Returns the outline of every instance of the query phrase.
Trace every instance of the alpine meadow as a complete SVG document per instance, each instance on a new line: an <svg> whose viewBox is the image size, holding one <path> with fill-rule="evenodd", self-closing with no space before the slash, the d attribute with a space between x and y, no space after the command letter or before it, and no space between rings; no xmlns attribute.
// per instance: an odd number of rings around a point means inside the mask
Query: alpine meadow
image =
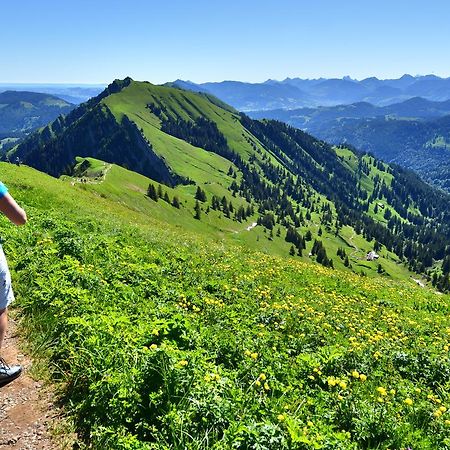
<svg viewBox="0 0 450 450"><path fill-rule="evenodd" d="M112 82L102 93L26 136L2 155L1 178L28 213L29 225L18 229L1 217L3 245L10 264L17 298L14 310L29 351L35 359L35 371L55 387L58 401L68 418L67 432L74 436L73 448L134 450L193 449L279 450L286 449L450 449L450 279L450 195L423 182L415 173L343 145L333 146L280 121L254 120L211 95L126 78Z"/></svg>

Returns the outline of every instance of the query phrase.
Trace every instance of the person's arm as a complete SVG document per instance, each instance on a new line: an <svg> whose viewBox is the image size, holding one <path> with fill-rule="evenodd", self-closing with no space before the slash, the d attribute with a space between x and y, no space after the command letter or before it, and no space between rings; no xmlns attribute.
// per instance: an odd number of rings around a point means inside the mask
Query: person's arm
<svg viewBox="0 0 450 450"><path fill-rule="evenodd" d="M0 210L10 221L16 225L24 225L27 221L27 217L25 211L20 207L9 193L4 185L0 182Z"/></svg>

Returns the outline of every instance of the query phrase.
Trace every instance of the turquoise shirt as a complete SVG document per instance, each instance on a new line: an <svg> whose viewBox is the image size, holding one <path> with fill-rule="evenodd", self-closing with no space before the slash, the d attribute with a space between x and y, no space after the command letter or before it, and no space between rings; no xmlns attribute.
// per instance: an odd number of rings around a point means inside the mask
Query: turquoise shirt
<svg viewBox="0 0 450 450"><path fill-rule="evenodd" d="M4 197L8 191L6 187L3 183L0 182L0 199Z"/></svg>

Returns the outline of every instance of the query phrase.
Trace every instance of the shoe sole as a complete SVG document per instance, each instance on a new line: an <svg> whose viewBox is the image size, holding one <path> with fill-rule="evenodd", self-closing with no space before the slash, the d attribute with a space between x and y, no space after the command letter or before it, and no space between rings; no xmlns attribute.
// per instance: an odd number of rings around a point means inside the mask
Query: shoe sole
<svg viewBox="0 0 450 450"><path fill-rule="evenodd" d="M18 378L22 373L22 371L21 371L16 374L17 375L12 376L6 380L4 380L0 381L0 388L5 386Z"/></svg>

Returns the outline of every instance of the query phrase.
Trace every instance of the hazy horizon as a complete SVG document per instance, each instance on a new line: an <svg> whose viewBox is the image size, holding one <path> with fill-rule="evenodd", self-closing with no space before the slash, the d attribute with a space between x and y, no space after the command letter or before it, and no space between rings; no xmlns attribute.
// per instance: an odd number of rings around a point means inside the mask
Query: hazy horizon
<svg viewBox="0 0 450 450"><path fill-rule="evenodd" d="M357 78L350 75L345 75L337 77L330 77L320 76L307 78L300 76L293 76L281 78L280 79L270 78L258 81L252 81L236 79L223 79L199 81L183 78L178 78L181 80L197 84L208 83L217 83L231 81L236 82L256 84L271 81L281 82L287 79L302 79L306 80L329 79L348 79L359 82L369 78L376 78L380 80L399 79L405 75L409 75L416 78L422 77L433 76L443 79L450 78L450 76L445 76L433 73L414 74L408 73L404 73L399 76L384 78L374 75L362 78ZM119 77L116 77L109 80L101 82L66 82L62 81L48 82L36 82L32 81L26 82L6 82L0 81L0 86L44 86L79 87L93 87L106 86ZM147 81L153 84L164 84L162 83L177 81L174 79L168 80L158 83L145 79L136 79L132 77L136 81Z"/></svg>

